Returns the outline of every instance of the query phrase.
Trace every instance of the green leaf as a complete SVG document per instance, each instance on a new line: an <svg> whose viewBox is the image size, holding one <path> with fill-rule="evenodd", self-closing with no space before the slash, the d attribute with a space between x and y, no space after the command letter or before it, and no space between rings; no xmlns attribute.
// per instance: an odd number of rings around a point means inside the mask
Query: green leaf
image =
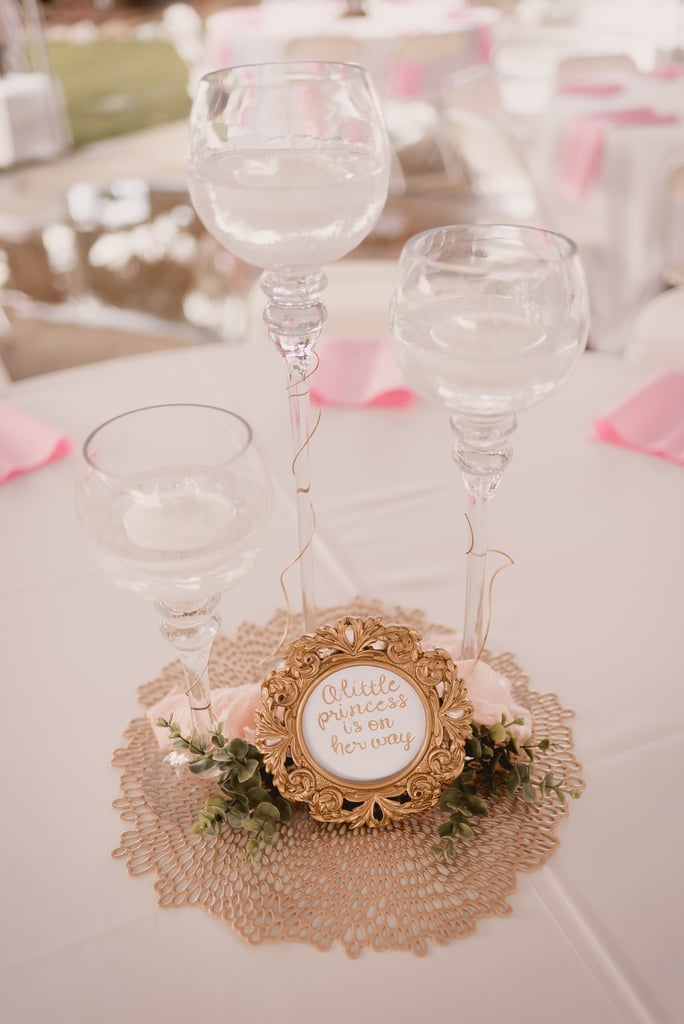
<svg viewBox="0 0 684 1024"><path fill-rule="evenodd" d="M238 783L245 783L253 777L258 767L257 762L248 762L238 769L237 776Z"/></svg>
<svg viewBox="0 0 684 1024"><path fill-rule="evenodd" d="M227 800L220 796L216 795L208 798L205 804L205 810L217 812L221 811L225 812L228 806Z"/></svg>
<svg viewBox="0 0 684 1024"><path fill-rule="evenodd" d="M512 769L508 777L506 785L509 793L513 794L517 791L521 784L520 774L517 764Z"/></svg>
<svg viewBox="0 0 684 1024"><path fill-rule="evenodd" d="M480 796L468 796L466 800L466 804L469 811L475 815L484 816L488 816L488 810L485 802Z"/></svg>
<svg viewBox="0 0 684 1024"><path fill-rule="evenodd" d="M533 785L529 782L524 782L522 785L522 795L525 801L532 803L536 803L536 796Z"/></svg>
<svg viewBox="0 0 684 1024"><path fill-rule="evenodd" d="M240 738L232 738L227 747L236 759L241 760L245 758L249 753L250 745L244 740Z"/></svg>
<svg viewBox="0 0 684 1024"><path fill-rule="evenodd" d="M270 820L277 823L280 817L278 808L274 804L267 802L262 802L257 807L254 813L257 819Z"/></svg>
<svg viewBox="0 0 684 1024"><path fill-rule="evenodd" d="M235 810L232 809L227 811L226 822L231 828L238 830L242 828L245 821L245 815Z"/></svg>
<svg viewBox="0 0 684 1024"><path fill-rule="evenodd" d="M466 754L471 757L477 759L481 758L482 754L482 746L478 738L474 738L467 740L465 746Z"/></svg>
<svg viewBox="0 0 684 1024"><path fill-rule="evenodd" d="M213 759L209 756L205 756L196 759L188 764L188 767L191 773L197 775L202 774L214 767Z"/></svg>
<svg viewBox="0 0 684 1024"><path fill-rule="evenodd" d="M274 797L274 802L279 811L281 823L287 823L291 820L292 814L292 808L288 801L281 796L279 795Z"/></svg>
<svg viewBox="0 0 684 1024"><path fill-rule="evenodd" d="M442 792L439 802L440 809L446 812L456 810L462 806L464 797L462 790L451 787Z"/></svg>
<svg viewBox="0 0 684 1024"><path fill-rule="evenodd" d="M488 730L489 738L495 743L503 743L506 739L506 731L504 727L501 723L497 723Z"/></svg>
<svg viewBox="0 0 684 1024"><path fill-rule="evenodd" d="M247 790L246 796L251 807L257 807L262 801L271 801L271 795L261 787L256 785Z"/></svg>
<svg viewBox="0 0 684 1024"><path fill-rule="evenodd" d="M215 761L220 764L232 763L234 759L233 755L225 747L221 747L213 752L213 756Z"/></svg>
<svg viewBox="0 0 684 1024"><path fill-rule="evenodd" d="M460 822L458 825L458 831L461 836L465 839L470 839L474 838L474 833L468 824L464 822Z"/></svg>

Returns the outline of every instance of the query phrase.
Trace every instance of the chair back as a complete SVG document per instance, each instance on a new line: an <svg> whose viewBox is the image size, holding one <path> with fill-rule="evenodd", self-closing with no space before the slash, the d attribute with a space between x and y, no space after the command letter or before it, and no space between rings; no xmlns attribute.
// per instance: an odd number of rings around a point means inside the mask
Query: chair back
<svg viewBox="0 0 684 1024"><path fill-rule="evenodd" d="M672 159L668 165L665 176L662 216L662 276L665 283L671 285L684 285L684 153L680 153Z"/></svg>

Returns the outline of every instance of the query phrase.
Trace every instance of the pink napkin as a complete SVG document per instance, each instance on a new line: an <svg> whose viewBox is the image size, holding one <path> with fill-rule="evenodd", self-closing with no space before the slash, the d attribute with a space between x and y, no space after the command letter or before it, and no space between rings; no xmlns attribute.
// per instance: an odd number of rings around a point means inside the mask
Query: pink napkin
<svg viewBox="0 0 684 1024"><path fill-rule="evenodd" d="M581 95L604 97L610 96L618 94L624 90L624 84L617 82L599 81L585 80L570 81L564 84L558 90L560 94Z"/></svg>
<svg viewBox="0 0 684 1024"><path fill-rule="evenodd" d="M326 337L321 339L317 349L320 362L311 382L311 395L321 405L356 407L370 406L377 407L402 407L411 403L414 397L394 358L388 337L366 338Z"/></svg>
<svg viewBox="0 0 684 1024"><path fill-rule="evenodd" d="M653 125L677 123L679 119L675 114L659 114L649 108L645 107L626 110L604 112L578 118L571 123L565 133L559 152L559 188L567 198L582 199L595 183L599 174L606 132L610 127L628 125Z"/></svg>
<svg viewBox="0 0 684 1024"><path fill-rule="evenodd" d="M0 401L0 482L4 482L12 477L38 468L66 455L71 450L71 439L54 428L31 416L5 402Z"/></svg>
<svg viewBox="0 0 684 1024"><path fill-rule="evenodd" d="M666 370L659 373L593 423L595 434L600 440L630 448L640 452L650 454L684 465L684 371Z"/></svg>

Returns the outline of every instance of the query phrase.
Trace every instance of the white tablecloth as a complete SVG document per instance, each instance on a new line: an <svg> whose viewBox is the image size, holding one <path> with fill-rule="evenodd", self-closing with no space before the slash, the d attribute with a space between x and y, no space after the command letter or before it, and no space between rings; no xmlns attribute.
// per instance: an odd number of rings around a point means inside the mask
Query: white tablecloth
<svg viewBox="0 0 684 1024"><path fill-rule="evenodd" d="M491 30L498 18L498 11L488 8L466 8L456 0L428 0L419 4L374 0L368 6L368 15L360 17L340 17L345 5L331 0L289 0L282 3L265 3L255 7L229 8L210 15L206 22L206 45L207 61L210 68L293 59L353 60L366 66L383 96L407 91L396 68L407 40L414 43L421 37L458 35L463 38L448 59L444 54L432 58L445 72L490 58ZM297 42L296 54L290 48Z"/></svg>
<svg viewBox="0 0 684 1024"><path fill-rule="evenodd" d="M492 510L492 544L511 552L518 564L497 581L490 648L514 651L536 690L553 690L575 711L575 746L587 780L586 792L559 828L560 847L544 869L519 877L511 917L483 919L474 934L419 959L407 954L366 954L358 961L292 944L249 949L226 925L195 908L158 909L151 876L132 879L110 855L124 827L111 805L119 786L110 758L129 720L140 713L134 693L170 659L151 608L110 583L96 568L76 523L73 494L76 455L0 487L0 603L3 691L0 989L7 1023L120 1024L121 1020L186 1023L202 1014L294 1022L462 1020L482 1024L504 1019L535 1024L680 1024L683 950L681 776L684 475L680 467L589 440L589 421L639 381L639 371L603 355L589 354L564 390L520 419L513 460ZM462 490L451 456L447 416L420 402L404 411L325 410L313 447L314 496L319 522L316 542L319 604L338 603L358 593L425 610L433 620L461 626L466 539ZM118 411L161 401L224 403L249 418L274 475L276 503L271 530L258 568L223 600L224 629L229 633L245 618L264 622L281 602L277 574L293 554L295 535L286 403L280 359L265 346L230 350L216 345L131 359L40 377L10 387L4 398L70 432L79 445L92 426Z"/></svg>

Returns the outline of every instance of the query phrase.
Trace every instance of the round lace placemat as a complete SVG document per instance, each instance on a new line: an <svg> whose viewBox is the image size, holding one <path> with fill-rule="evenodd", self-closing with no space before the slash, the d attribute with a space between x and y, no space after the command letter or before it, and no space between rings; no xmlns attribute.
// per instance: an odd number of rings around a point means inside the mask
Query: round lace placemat
<svg viewBox="0 0 684 1024"><path fill-rule="evenodd" d="M155 888L161 907L195 904L227 922L250 944L283 940L305 942L324 951L338 941L350 956L357 956L366 946L376 950L399 949L425 955L430 941L442 945L473 931L479 917L511 913L506 897L514 890L517 871L531 871L544 863L559 843L554 830L568 809L552 795L532 806L505 793L486 798L490 817L473 819L474 839L460 843L456 859L447 863L438 862L432 849L443 813L435 808L380 830L317 823L300 807L289 824L279 826L271 847L265 847L255 866L238 856L248 837L227 829L218 837L192 833L193 824L207 796L214 790L212 783L165 764L147 717L133 720L126 731L127 746L114 752L113 764L121 770L122 797L113 803L129 827L112 856L126 860L130 875L156 872ZM494 668L512 680L515 699L531 711L535 736L551 740L550 750L535 755L535 773L564 777L569 787L582 788L581 768L575 757L568 720L574 713L561 707L555 694L534 692L510 653L486 658ZM253 679L254 665L274 649L288 620L280 611L264 627L245 622L232 639L218 637L212 657L212 685L240 685ZM363 601L325 612L326 621L335 621L345 615L376 615L415 627L435 644L450 631L427 624L421 611L384 610L379 602ZM182 681L180 665L175 661L155 680L139 688L140 702L148 708Z"/></svg>

